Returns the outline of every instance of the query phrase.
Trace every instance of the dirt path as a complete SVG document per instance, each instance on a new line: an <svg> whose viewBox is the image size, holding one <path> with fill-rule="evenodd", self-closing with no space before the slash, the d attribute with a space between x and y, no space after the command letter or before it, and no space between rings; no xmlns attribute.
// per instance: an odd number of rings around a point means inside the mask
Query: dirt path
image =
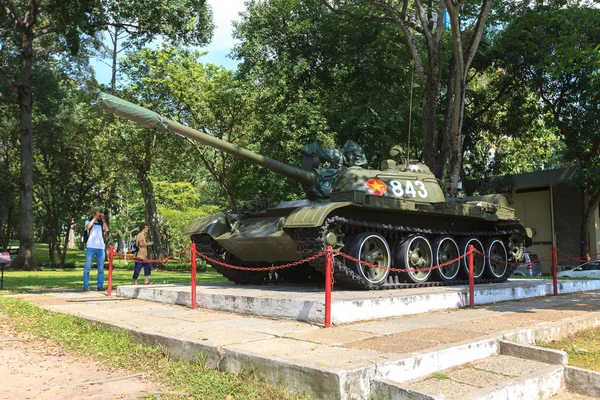
<svg viewBox="0 0 600 400"><path fill-rule="evenodd" d="M124 371L108 369L99 363L72 356L64 352L60 346L52 342L19 332L12 327L7 316L0 314L0 378L2 382L0 386L0 399L136 399L153 394L165 393L156 385L149 381L141 374L131 374Z"/></svg>

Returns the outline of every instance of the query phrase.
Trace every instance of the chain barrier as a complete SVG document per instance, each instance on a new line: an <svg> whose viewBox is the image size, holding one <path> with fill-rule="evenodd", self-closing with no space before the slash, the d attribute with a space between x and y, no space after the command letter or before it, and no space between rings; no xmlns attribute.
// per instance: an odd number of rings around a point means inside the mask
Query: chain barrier
<svg viewBox="0 0 600 400"><path fill-rule="evenodd" d="M561 255L565 257L560 260L556 260L562 262L575 261L579 263L584 263L590 261L595 261L599 259L598 255L600 255L600 253L593 254L589 256L589 260L586 256L586 258L581 257L575 258L563 252L557 248L557 252L561 254Z"/></svg>
<svg viewBox="0 0 600 400"><path fill-rule="evenodd" d="M164 263L169 260L179 256L189 251L191 246L187 246L187 247L180 251L170 255L164 257L160 259L153 259L139 258L134 255L132 262L139 262L160 263ZM120 259L125 261L125 262L129 261L126 254L116 253L113 259Z"/></svg>
<svg viewBox="0 0 600 400"><path fill-rule="evenodd" d="M260 267L256 268L239 266L229 264L219 260L214 259L201 252L196 249L196 254L209 262L228 268L247 271L270 271L288 268L300 265L306 262L309 262L322 256L326 255L326 251L323 251L305 259L285 264L275 266L265 267Z"/></svg>
<svg viewBox="0 0 600 400"><path fill-rule="evenodd" d="M484 258L488 259L493 262L496 263L511 265L520 265L524 263L522 262L509 262L506 260L501 260L493 258L492 257L481 252L475 249L474 248L473 252L478 254ZM531 261L534 262L534 260Z"/></svg>
<svg viewBox="0 0 600 400"><path fill-rule="evenodd" d="M320 252L308 258L290 263L275 266L254 268L250 267L246 267L229 264L219 260L214 259L199 251L196 251L197 255L209 262L228 268L249 271L269 271L287 268L300 265L326 255L327 251ZM468 253L446 262L435 266L423 268L405 269L386 267L357 259L342 252L334 249L332 252L334 256L339 255L350 260L372 268L385 269L392 272L427 271L445 267L454 263L468 256Z"/></svg>
<svg viewBox="0 0 600 400"><path fill-rule="evenodd" d="M206 261L228 268L249 271L271 271L293 267L313 260L326 255L327 251L323 251L305 259L286 264L255 268L233 265L210 257L196 249L196 254ZM391 272L399 272L403 273L410 272L415 272L430 271L443 268L456 262L468 256L468 252L454 259L441 264L429 267L408 269L387 267L376 264L363 261L344 253L339 250L332 249L333 256L338 255L349 260L360 264L367 267L388 270ZM189 251L191 246L189 246L173 254L164 257L160 259L151 259L141 258L134 256L132 262L165 263ZM479 251L474 248L473 252L495 263L504 263L508 265L521 265L527 262L512 262L496 259ZM557 260L557 263L564 263L574 261L581 263L588 261L595 261L581 258L575 258L563 252L557 248L557 252L565 257ZM552 256L552 251L544 256L537 259L531 259L531 263L549 261ZM127 254L114 253L114 260L119 259L128 262ZM598 252L592 256L600 256ZM599 257L595 260L600 260Z"/></svg>

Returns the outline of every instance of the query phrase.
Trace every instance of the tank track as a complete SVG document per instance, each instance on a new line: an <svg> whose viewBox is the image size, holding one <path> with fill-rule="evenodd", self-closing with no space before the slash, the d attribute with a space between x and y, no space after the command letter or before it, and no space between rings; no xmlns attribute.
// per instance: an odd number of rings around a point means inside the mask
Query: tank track
<svg viewBox="0 0 600 400"><path fill-rule="evenodd" d="M296 229L292 233L296 242L297 251L303 258L307 258L317 253L323 252L326 247L324 239L325 233L332 226L344 227L344 230L354 233L370 231L379 233L386 237L399 237L406 234L447 235L458 237L465 236L488 237L502 237L518 232L518 228L499 231L478 231L436 230L414 227L374 223L337 216L331 216L325 220L321 227ZM379 285L374 285L364 282L356 272L346 266L342 257L335 257L334 262L334 282L339 286L352 289L379 290L460 285L467 285L469 280L454 280L449 282L435 281L428 281L424 283L410 283L400 282L398 275L389 275L386 283ZM228 268L213 263L209 263L219 273L234 283L244 285L252 285L286 283L304 283L315 280L310 278L311 268L304 268L306 276L298 273L295 280L289 278L283 279L276 273L261 271L246 271ZM192 237L199 251L214 259L224 259L224 250L217 247L216 242L206 234ZM488 279L482 278L474 280L476 284L504 282L517 267L510 264L504 278L498 279ZM325 257L320 257L310 262L310 266L320 273L325 274Z"/></svg>
<svg viewBox="0 0 600 400"><path fill-rule="evenodd" d="M297 251L305 258L316 253L324 251L326 247L324 239L325 233L331 225L343 226L352 231L373 231L389 237L401 234L414 233L433 235L467 236L486 237L501 237L520 231L516 229L499 231L457 231L424 229L415 227L401 226L362 221L336 216L325 219L324 224L317 228L299 229L294 233L297 244ZM345 265L342 257L334 257L334 282L343 287L355 289L378 290L459 285L468 284L468 280L454 280L449 282L435 281L428 281L424 283L408 283L400 282L398 275L388 276L388 281L381 285L374 285L363 282L357 273ZM504 282L517 267L508 264L508 270L504 277L497 279L475 279L476 284ZM317 270L325 274L325 257L321 257L309 263Z"/></svg>

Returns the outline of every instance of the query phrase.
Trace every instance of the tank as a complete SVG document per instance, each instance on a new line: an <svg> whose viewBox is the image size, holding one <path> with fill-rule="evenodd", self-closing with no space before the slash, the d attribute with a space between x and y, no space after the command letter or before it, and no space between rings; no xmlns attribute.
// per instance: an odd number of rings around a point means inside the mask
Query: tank
<svg viewBox="0 0 600 400"><path fill-rule="evenodd" d="M98 100L100 108L150 128L167 130L227 153L299 182L306 191L306 200L275 203L269 200L258 200L249 203L235 213L227 212L198 219L187 230L199 251L216 260L248 268L241 270L210 263L216 270L228 279L238 284L297 283L324 282L325 258L321 257L286 268L276 267L306 259L330 246L354 258L354 261L337 254L334 261L334 278L336 286L353 289L393 289L423 286L462 284L468 279L467 258L452 262L467 251L469 245L489 257L474 254L474 275L476 283L503 282L510 276L515 268L510 262L522 261L525 247L531 245L531 234L516 217L505 196L499 194L460 198L445 198L439 182L424 163L406 159L399 145L392 148L389 159L382 162L379 169L368 169L363 149L351 140L339 149L327 149L313 143L304 148L299 167L286 164L205 134L165 118L151 111L102 92ZM444 264L442 268L427 268Z"/></svg>

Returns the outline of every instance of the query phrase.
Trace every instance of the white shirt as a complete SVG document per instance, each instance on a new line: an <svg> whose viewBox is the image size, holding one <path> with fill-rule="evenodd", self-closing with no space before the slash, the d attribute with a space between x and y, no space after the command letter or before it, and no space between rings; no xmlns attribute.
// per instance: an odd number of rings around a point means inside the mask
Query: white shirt
<svg viewBox="0 0 600 400"><path fill-rule="evenodd" d="M102 234L103 232L103 222L95 221L89 233L88 240L85 248L100 249L104 249L105 247ZM85 227L90 221L89 219L85 221Z"/></svg>

